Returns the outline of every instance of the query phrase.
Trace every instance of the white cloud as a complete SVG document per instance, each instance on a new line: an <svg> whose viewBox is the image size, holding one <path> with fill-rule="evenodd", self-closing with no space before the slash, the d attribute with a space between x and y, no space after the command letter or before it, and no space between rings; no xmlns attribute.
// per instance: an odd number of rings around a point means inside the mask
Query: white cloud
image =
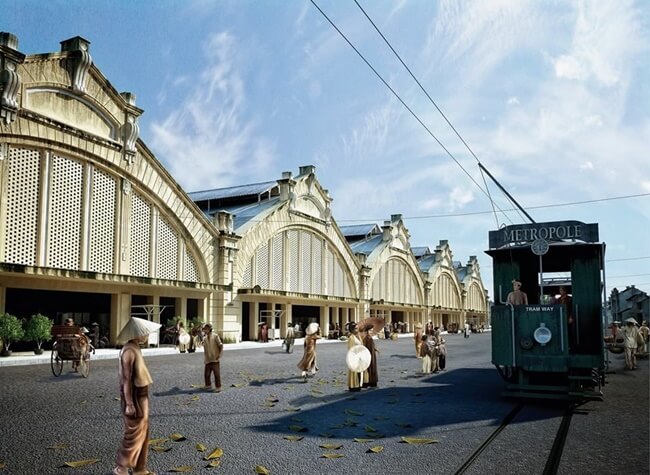
<svg viewBox="0 0 650 475"><path fill-rule="evenodd" d="M449 194L449 207L450 211L464 208L468 204L474 201L474 194L472 190L467 187L463 187L455 186Z"/></svg>
<svg viewBox="0 0 650 475"><path fill-rule="evenodd" d="M507 104L510 105L516 105L520 104L520 103L519 99L515 96L512 97L511 97L507 100Z"/></svg>
<svg viewBox="0 0 650 475"><path fill-rule="evenodd" d="M585 65L575 57L566 55L560 55L554 62L555 73L557 77L570 79L581 80L585 79L588 75Z"/></svg>
<svg viewBox="0 0 650 475"><path fill-rule="evenodd" d="M253 174L274 160L273 143L255 135L255 120L246 118L246 101L244 85L236 67L237 57L235 38L226 32L212 34L207 40L203 49L206 65L189 86L185 80L175 94L186 92L179 102L180 106L161 121L152 123L152 145L177 181L188 191L229 185L233 182L239 182L239 177Z"/></svg>
<svg viewBox="0 0 650 475"><path fill-rule="evenodd" d="M580 165L580 169L585 170L593 170L594 168L593 162L587 161Z"/></svg>

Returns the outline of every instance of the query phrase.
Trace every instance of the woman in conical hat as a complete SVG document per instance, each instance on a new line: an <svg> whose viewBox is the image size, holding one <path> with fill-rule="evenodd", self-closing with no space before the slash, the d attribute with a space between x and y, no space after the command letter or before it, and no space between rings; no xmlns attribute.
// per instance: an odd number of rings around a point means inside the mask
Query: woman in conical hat
<svg viewBox="0 0 650 475"><path fill-rule="evenodd" d="M149 387L153 381L147 368L139 346L148 342L148 335L159 329L162 325L135 317L131 318L118 337L118 342L126 342L119 354L119 370L121 405L124 427L124 435L116 459L116 466L113 471L113 475L127 475L131 467L133 475L155 475L147 469L147 464L149 437Z"/></svg>
<svg viewBox="0 0 650 475"><path fill-rule="evenodd" d="M302 358L298 364L298 368L302 370L301 377L306 380L308 372L313 376L318 371L316 349L316 341L320 338L318 334L319 326L317 323L313 322L306 327L306 335L304 339L304 353Z"/></svg>
<svg viewBox="0 0 650 475"><path fill-rule="evenodd" d="M362 386L363 372L353 371L348 367L348 383L349 391L353 392L360 391ZM359 336L359 332L358 327L356 323L352 322L349 326L350 333L348 337L348 343L347 348L348 352L356 346L364 347L362 341Z"/></svg>
<svg viewBox="0 0 650 475"><path fill-rule="evenodd" d="M631 370L637 368L636 354L637 352L639 331L637 327L637 321L631 317L624 321L625 325L622 331L624 338L624 351L625 355L626 369Z"/></svg>

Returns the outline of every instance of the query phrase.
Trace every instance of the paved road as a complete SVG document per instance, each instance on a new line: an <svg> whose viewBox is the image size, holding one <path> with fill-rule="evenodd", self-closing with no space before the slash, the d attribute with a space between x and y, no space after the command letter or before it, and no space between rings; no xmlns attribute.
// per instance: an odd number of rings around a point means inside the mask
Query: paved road
<svg viewBox="0 0 650 475"><path fill-rule="evenodd" d="M202 353L146 357L154 382L151 409L151 437L161 439L180 432L187 440L162 444L170 451L150 454L150 468L160 474L180 466L193 466L192 473L253 474L255 465L263 465L273 474L391 474L397 471L412 474L453 474L469 454L493 431L514 404L499 397L503 383L489 363L490 334L481 334L466 340L458 335L448 335L449 360L447 372L425 377L419 376L412 338L379 342L380 388L359 393L347 393L344 366L345 343L318 344L320 372L306 383L301 382L296 366L303 349L287 355L277 345L224 352L222 375L225 390L219 394L203 392L191 387L202 383ZM54 379L48 365L0 367L0 425L4 439L0 449L0 463L7 464L0 474L109 474L122 431L117 394L116 360L93 361L89 379L67 372ZM644 360L638 371L613 374L606 388L607 403L589 403L581 415L574 416L560 473L648 473L648 360ZM550 405L530 405L523 409L514 422L467 473L541 473L562 413ZM210 451L219 446L224 452L220 468L208 469L195 447L200 442ZM100 459L98 463L81 468L60 468L66 461ZM402 437L432 438L439 443L415 446L401 441ZM627 447L637 456L611 456ZM326 452L344 455L335 459L321 458ZM291 434L304 437L297 442L283 439ZM384 447L380 453L368 453L370 447ZM343 445L338 449L321 448L326 444ZM620 357L615 358L613 368L622 367Z"/></svg>

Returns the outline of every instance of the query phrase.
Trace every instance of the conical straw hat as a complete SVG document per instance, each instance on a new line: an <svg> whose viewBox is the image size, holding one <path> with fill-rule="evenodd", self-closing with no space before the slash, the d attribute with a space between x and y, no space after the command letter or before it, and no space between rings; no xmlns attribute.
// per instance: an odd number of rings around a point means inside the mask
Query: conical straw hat
<svg viewBox="0 0 650 475"><path fill-rule="evenodd" d="M317 333L319 329L319 324L315 322L313 322L309 324L306 329L305 332L307 335L311 335Z"/></svg>
<svg viewBox="0 0 650 475"><path fill-rule="evenodd" d="M632 317L625 319L624 322L629 323L634 323L632 324L638 325L638 323L636 319Z"/></svg>
<svg viewBox="0 0 650 475"><path fill-rule="evenodd" d="M117 338L117 342L120 343L126 342L139 337L151 334L159 330L161 324L149 321L141 318L131 317L128 323L124 327Z"/></svg>
<svg viewBox="0 0 650 475"><path fill-rule="evenodd" d="M370 365L371 359L371 355L369 350L365 346L359 345L355 345L350 349L346 355L346 363L350 371L355 372L362 372L366 370Z"/></svg>

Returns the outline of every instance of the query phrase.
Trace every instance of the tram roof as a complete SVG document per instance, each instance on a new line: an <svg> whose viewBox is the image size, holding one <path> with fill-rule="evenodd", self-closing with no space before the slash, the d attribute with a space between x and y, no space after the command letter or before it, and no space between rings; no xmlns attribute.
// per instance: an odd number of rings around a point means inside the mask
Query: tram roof
<svg viewBox="0 0 650 475"><path fill-rule="evenodd" d="M566 271L568 264L573 258L580 257L600 256L600 268L604 268L605 243L563 242L549 242L549 249L542 257L544 269L548 271ZM532 252L530 243L524 243L485 251L486 254L499 261L515 261L520 263L531 262L535 262L540 258Z"/></svg>

